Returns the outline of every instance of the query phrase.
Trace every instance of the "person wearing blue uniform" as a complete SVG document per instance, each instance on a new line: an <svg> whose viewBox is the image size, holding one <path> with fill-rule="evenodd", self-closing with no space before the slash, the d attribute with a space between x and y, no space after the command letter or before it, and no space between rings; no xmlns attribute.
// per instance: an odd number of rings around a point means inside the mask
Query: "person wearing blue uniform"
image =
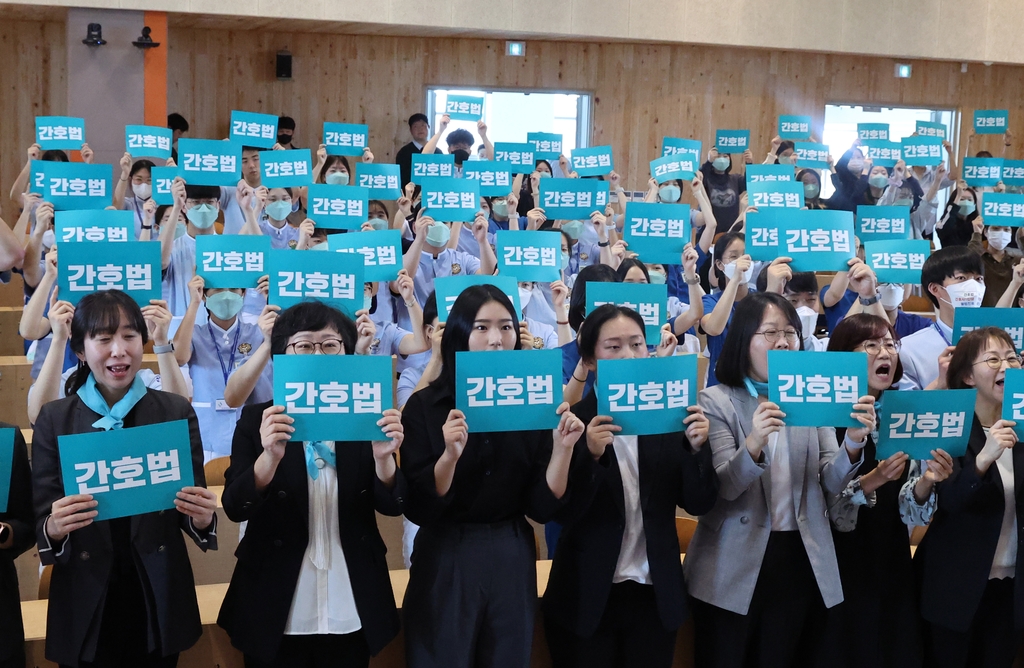
<svg viewBox="0 0 1024 668"><path fill-rule="evenodd" d="M422 216L416 223L416 237L409 249L404 255L404 266L407 272L415 281L415 291L417 300L422 306L434 288L434 279L447 276L483 274L488 275L494 274L497 265L493 250L486 239L487 221L482 213L478 213L472 227L474 235L480 247L480 258L448 247L452 229L447 224L435 221L428 216Z"/></svg>
<svg viewBox="0 0 1024 668"><path fill-rule="evenodd" d="M370 355L398 356L398 372L400 373L408 367L408 357L429 351L429 339L424 336L423 319L423 312L415 298L413 279L402 269L394 283L397 287L409 314L412 324L412 331L405 330L389 320L379 320L373 315L376 311L380 282L364 283L364 300L363 309L368 312L377 332L368 350Z"/></svg>
<svg viewBox="0 0 1024 668"><path fill-rule="evenodd" d="M199 421L205 463L216 457L230 456L232 437L236 423L241 414L241 407L231 408L223 398L229 376L250 357L265 337L257 325L244 322L239 318L243 303L244 289L205 288L204 278L197 275L188 283L193 296L174 340L174 353L179 364L187 363L193 386L192 405ZM246 404L261 403L273 398L272 378L268 367L263 370ZM196 326L195 322L200 304L205 304L208 314L207 323Z"/></svg>
<svg viewBox="0 0 1024 668"><path fill-rule="evenodd" d="M706 335L709 360L706 388L718 384L715 372L717 361L725 342L735 305L747 296L753 267L750 256L745 253L745 236L741 233L728 233L721 236L714 246L714 262L712 268L719 286L726 285L724 289L703 297L704 315L700 322L700 328Z"/></svg>

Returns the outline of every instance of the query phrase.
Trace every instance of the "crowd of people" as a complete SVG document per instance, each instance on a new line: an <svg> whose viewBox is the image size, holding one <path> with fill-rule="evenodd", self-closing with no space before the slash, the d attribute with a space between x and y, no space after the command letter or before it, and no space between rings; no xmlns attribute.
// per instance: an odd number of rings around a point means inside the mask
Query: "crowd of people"
<svg viewBox="0 0 1024 668"><path fill-rule="evenodd" d="M202 634L186 540L216 550L218 497L205 486L204 463L229 456L221 505L228 520L246 524L218 621L250 666L366 666L402 629L409 667L529 666L537 605L535 522L544 525L551 572L540 606L553 666L671 666L679 627L693 615L695 666L1012 666L1024 626L1024 587L1015 587L1024 497L1015 493L1015 424L1003 419L1005 373L1022 366L1018 348L997 320L952 342L956 309L1024 306L1024 238L1016 228L986 225L980 213L986 192L961 180L951 143L937 167L875 166L858 140L825 171L800 166L793 142L774 137L763 162L791 167L809 208L848 211L878 205L908 206L913 237L934 242L918 285L881 283L860 254L830 278L793 270L788 256L756 263L746 251L746 170L754 154L710 151L690 182L647 180L646 203L692 202L692 237L675 264L653 263L630 251L623 232L630 201L622 174L606 174L611 202L582 220L550 220L538 203L543 178L576 178L570 159L540 160L502 196L482 197L473 223L437 221L421 205L421 187L410 182L412 155L448 152L459 177L468 162L495 156L485 122L473 133L415 114L408 120L411 140L398 151L403 196L395 201L371 200L362 231L393 229L402 233L402 268L395 280L365 283L362 308L350 314L315 300L288 307L268 304L268 277L254 289L208 287L196 271L196 238L206 235L265 235L274 249L326 250L337 231L317 224L305 187L267 188L261 184L260 149L244 146L237 187L202 186L174 179L170 206L153 203L153 162L125 154L116 168L112 207L133 213L135 239L160 245L163 296L142 307L121 291L94 292L73 305L59 293L53 206L31 188L30 161L69 161L67 154L33 145L9 195L21 206L15 225L0 224L0 278L21 274L26 298L20 329L33 363L27 413L32 426L31 459L17 429L8 505L0 526L0 667L25 665L14 557L37 544L42 564L52 566L45 656L63 666L171 666ZM187 420L196 482L178 492L174 510L100 521L91 494L66 495L58 449L61 436ZM273 398L274 357L305 354L394 356L396 407L381 413L378 440L291 441L294 420ZM460 351L561 350L563 393L555 430L476 432L456 405L456 356ZM699 398L673 433L632 437L599 409L595 388L599 361L698 354L709 360ZM792 426L769 394L768 356L776 351L865 352L869 385L853 405L854 427ZM966 455L933 449L929 459L877 455L879 400L888 392L976 389ZM439 323L436 278L496 274L495 234L509 230L547 231L560 241L559 281L518 283L518 306L493 284L469 286ZM587 312L586 286L601 283L666 284L668 318L653 341L637 311L610 303ZM375 513L405 517L403 555L410 574L400 621ZM368 148L354 162L316 147L312 183L346 186L376 155ZM677 507L700 519L682 562L676 530ZM274 149L294 149L295 120L282 116ZM167 118L176 144L190 126L174 113ZM915 292L931 306L924 314L902 310ZM142 369L144 345L152 342L158 371ZM912 557L911 530L928 528ZM835 193L821 198L825 178Z"/></svg>

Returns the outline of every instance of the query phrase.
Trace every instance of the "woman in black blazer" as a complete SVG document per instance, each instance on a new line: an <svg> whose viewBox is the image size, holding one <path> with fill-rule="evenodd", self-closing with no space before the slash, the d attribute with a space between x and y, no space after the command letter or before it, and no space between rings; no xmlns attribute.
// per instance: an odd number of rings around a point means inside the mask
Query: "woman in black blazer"
<svg viewBox="0 0 1024 668"><path fill-rule="evenodd" d="M644 666L654 668L671 666L677 629L686 619L688 611L675 522L677 505L696 516L710 511L718 496L718 480L706 442L709 424L700 407L694 405L676 433L623 438L611 417L597 415L597 397L593 389L571 411L589 426L575 450L570 478L571 497L558 516L563 528L543 602L547 640L555 668ZM581 358L588 371L597 372L597 360L648 358L643 319L633 310L609 304L601 306L588 316L577 336ZM664 349L675 350L674 336Z"/></svg>
<svg viewBox="0 0 1024 668"><path fill-rule="evenodd" d="M249 523L236 553L238 560L217 621L245 655L246 667L364 666L398 634L399 622L385 556L386 548L376 525L375 511L391 516L401 516L405 484L394 457L404 437L398 410L386 410L378 423L386 440L370 442L289 442L293 419L284 414L285 407L268 402L244 408L236 427L223 498L225 512L232 521ZM357 338L356 325L341 312L320 302L304 302L282 312L274 324L270 345L274 354L354 354Z"/></svg>
<svg viewBox="0 0 1024 668"><path fill-rule="evenodd" d="M5 423L0 423L0 429L14 428L13 461L0 462L0 475L10 471L10 485L6 511L0 514L0 668L24 668L25 664L23 627L18 578L14 560L35 543L32 497L31 474L25 441L19 428Z"/></svg>
<svg viewBox="0 0 1024 668"><path fill-rule="evenodd" d="M123 292L111 291L89 294L79 302L72 319L70 345L80 361L66 398L43 405L35 425L33 441L33 481L37 539L41 563L53 566L47 621L46 658L66 667L176 666L178 653L194 645L202 631L192 572L182 530L204 550L216 548L216 495L204 488L203 451L197 418L189 402L180 396L146 388L139 375L144 345L151 334L161 355L174 352L166 337L171 315L162 304L142 308ZM59 436L177 421L188 420L195 485L177 492L176 511L164 511L95 522L97 503L90 494L65 496L58 447Z"/></svg>
<svg viewBox="0 0 1024 668"><path fill-rule="evenodd" d="M1006 368L1020 369L1021 362L1011 338L1001 328L985 327L965 334L956 345L947 372L947 386L951 389L976 388L977 394L967 453L955 459L951 476L937 485L937 508L928 530L914 556L921 583L920 611L925 621L925 665L946 668L970 666L1005 668L1012 666L1024 626L1024 575L1021 571L1018 549L1024 530L1024 496L1020 491L1024 484L1024 451L1015 447L1017 439L1012 422L1001 419Z"/></svg>

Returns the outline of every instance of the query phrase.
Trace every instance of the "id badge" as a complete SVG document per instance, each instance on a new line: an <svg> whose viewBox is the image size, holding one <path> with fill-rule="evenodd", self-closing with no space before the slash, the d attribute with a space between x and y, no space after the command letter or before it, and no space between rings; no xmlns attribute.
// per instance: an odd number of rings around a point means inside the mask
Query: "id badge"
<svg viewBox="0 0 1024 668"><path fill-rule="evenodd" d="M215 411L234 411L235 409L229 406L224 399L217 399L215 402Z"/></svg>

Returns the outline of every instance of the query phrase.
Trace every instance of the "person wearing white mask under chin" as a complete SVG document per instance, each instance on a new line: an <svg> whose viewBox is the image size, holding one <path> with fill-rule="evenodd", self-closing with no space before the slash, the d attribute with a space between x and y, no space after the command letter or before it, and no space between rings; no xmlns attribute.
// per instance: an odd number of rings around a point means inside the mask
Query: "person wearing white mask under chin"
<svg viewBox="0 0 1024 668"><path fill-rule="evenodd" d="M901 340L920 330L931 327L933 321L929 318L903 311L900 307L910 293L910 284L896 283L883 283L878 286L879 302L885 312L886 317Z"/></svg>
<svg viewBox="0 0 1024 668"><path fill-rule="evenodd" d="M568 320L558 320L557 329L543 320L536 317L538 311L545 320L551 311L540 292L539 284L535 282L519 282L518 287L522 320L520 322L522 349L555 349L567 344L574 339ZM566 312L565 308L569 290L561 280L550 283L554 312L563 315L558 317L563 318Z"/></svg>
<svg viewBox="0 0 1024 668"><path fill-rule="evenodd" d="M706 335L709 363L706 387L712 387L718 383L715 372L718 357L723 347L733 312L737 303L747 296L753 271L752 263L749 255L745 254L745 238L743 234L730 232L720 236L713 249L713 270L719 286L726 286L702 298L705 315L701 318L699 327Z"/></svg>
<svg viewBox="0 0 1024 668"><path fill-rule="evenodd" d="M448 224L436 221L425 214L426 209L420 209L419 218L416 222L415 239L403 256L403 264L407 274L414 280L416 300L422 306L434 288L434 280L438 277L481 274L490 275L495 273L497 262L493 250L487 240L488 223L484 215L478 212L472 226L473 233L480 247L480 258L449 247L451 230Z"/></svg>
<svg viewBox="0 0 1024 668"><path fill-rule="evenodd" d="M1012 229L1006 226L985 226L983 218L979 216L972 221L973 233L968 248L981 256L985 274L986 293L982 303L982 307L995 307L1000 297L1009 285L1013 275L1013 266L1019 258L1012 256L1005 251L1011 240Z"/></svg>
<svg viewBox="0 0 1024 668"><path fill-rule="evenodd" d="M964 246L952 246L935 251L926 261L922 269L922 291L935 306L937 320L930 326L903 339L900 357L905 373L898 384L898 389L944 389L946 372L953 351L952 332L955 308L976 308L981 306L986 290L982 259L978 254Z"/></svg>

